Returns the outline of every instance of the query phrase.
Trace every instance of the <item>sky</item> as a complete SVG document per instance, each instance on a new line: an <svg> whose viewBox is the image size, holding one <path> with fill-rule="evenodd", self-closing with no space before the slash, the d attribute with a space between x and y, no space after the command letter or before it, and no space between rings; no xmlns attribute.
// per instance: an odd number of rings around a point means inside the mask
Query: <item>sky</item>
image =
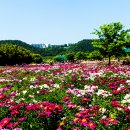
<svg viewBox="0 0 130 130"><path fill-rule="evenodd" d="M88 39L97 38L94 34L90 34L96 29L97 29L104 24L108 24L112 22L120 22L124 25L124 29L130 28L130 0L0 0L0 40L20 40L29 44L38 43L43 43L47 45L50 44L62 44L75 43L84 39Z"/></svg>

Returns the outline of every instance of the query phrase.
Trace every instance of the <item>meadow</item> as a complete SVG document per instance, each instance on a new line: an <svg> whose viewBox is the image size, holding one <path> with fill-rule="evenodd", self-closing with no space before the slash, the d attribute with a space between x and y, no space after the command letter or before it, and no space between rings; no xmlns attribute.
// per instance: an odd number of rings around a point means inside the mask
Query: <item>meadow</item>
<svg viewBox="0 0 130 130"><path fill-rule="evenodd" d="M0 67L0 130L130 130L130 66L114 65L109 66L105 65L88 65L85 63L73 64L75 63L54 63L53 65L45 64L33 64L21 66L6 66Z"/></svg>

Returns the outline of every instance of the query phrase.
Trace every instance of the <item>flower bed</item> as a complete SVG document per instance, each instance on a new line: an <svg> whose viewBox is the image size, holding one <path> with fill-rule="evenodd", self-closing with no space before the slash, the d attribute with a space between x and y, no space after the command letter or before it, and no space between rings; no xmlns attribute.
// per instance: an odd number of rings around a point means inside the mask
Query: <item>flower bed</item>
<svg viewBox="0 0 130 130"><path fill-rule="evenodd" d="M88 66L84 63L80 64L66 63L64 64L58 64L50 65L46 64L42 65L31 65L10 67L8 66L0 68L0 129L27 130L33 129L46 130L99 130L129 130L130 128L130 66L117 66L115 65L107 67L102 65L98 66Z"/></svg>

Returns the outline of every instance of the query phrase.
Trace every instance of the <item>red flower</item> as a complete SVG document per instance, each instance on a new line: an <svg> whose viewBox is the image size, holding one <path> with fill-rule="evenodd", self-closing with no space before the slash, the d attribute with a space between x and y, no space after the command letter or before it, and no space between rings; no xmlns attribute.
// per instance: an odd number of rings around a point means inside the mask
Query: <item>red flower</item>
<svg viewBox="0 0 130 130"><path fill-rule="evenodd" d="M94 122L90 121L88 125L88 127L92 130L94 130L96 128L96 124Z"/></svg>
<svg viewBox="0 0 130 130"><path fill-rule="evenodd" d="M66 102L70 101L70 97L66 96L65 97L64 96L62 100L65 102Z"/></svg>
<svg viewBox="0 0 130 130"><path fill-rule="evenodd" d="M11 110L11 115L15 115L19 114L19 111L15 110L13 110L12 112Z"/></svg>
<svg viewBox="0 0 130 130"><path fill-rule="evenodd" d="M5 118L1 120L0 123L0 129L1 129L7 125L12 119L13 118Z"/></svg>
<svg viewBox="0 0 130 130"><path fill-rule="evenodd" d="M111 104L114 108L115 107L123 108L124 107L120 105L122 104L120 104L116 101L112 101Z"/></svg>
<svg viewBox="0 0 130 130"><path fill-rule="evenodd" d="M80 125L85 126L89 125L88 124L88 120L89 122L88 118L84 118L80 120Z"/></svg>
<svg viewBox="0 0 130 130"><path fill-rule="evenodd" d="M82 101L89 102L91 100L88 98L82 97Z"/></svg>
<svg viewBox="0 0 130 130"><path fill-rule="evenodd" d="M3 99L7 96L5 94L1 93L0 95L0 99Z"/></svg>
<svg viewBox="0 0 130 130"><path fill-rule="evenodd" d="M24 117L20 118L18 118L18 121L22 122L26 120L26 118Z"/></svg>
<svg viewBox="0 0 130 130"><path fill-rule="evenodd" d="M127 126L129 127L125 128L125 130L130 130L130 126Z"/></svg>

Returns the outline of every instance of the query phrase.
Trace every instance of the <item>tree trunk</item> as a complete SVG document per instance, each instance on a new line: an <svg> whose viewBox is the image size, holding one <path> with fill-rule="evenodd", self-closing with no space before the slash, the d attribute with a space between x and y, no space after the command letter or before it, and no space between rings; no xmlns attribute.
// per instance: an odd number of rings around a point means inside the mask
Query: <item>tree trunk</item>
<svg viewBox="0 0 130 130"><path fill-rule="evenodd" d="M110 58L111 56L109 54L109 62L108 64L110 67L111 63Z"/></svg>

